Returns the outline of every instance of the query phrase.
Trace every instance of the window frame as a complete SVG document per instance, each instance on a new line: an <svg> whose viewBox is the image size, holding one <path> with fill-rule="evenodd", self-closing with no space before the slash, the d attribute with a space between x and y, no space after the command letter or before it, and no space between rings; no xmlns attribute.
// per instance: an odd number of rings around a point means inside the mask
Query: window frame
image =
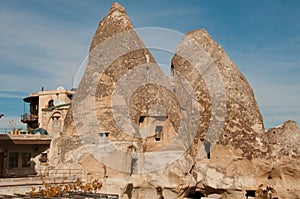
<svg viewBox="0 0 300 199"><path fill-rule="evenodd" d="M8 168L18 168L19 164L19 153L17 152L9 152L8 163ZM14 156L16 157L13 157Z"/></svg>

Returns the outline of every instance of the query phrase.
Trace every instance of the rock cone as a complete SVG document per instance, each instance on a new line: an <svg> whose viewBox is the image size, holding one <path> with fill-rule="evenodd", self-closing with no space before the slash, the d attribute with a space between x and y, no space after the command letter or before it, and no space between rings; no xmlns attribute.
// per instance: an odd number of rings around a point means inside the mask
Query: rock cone
<svg viewBox="0 0 300 199"><path fill-rule="evenodd" d="M117 193L122 198L198 198L202 197L227 198L243 198L254 194L258 195L276 190L273 194L283 198L297 198L300 194L299 185L299 151L296 146L300 141L299 130L295 122L289 121L282 125L264 132L263 120L254 97L253 91L245 78L219 45L211 38L205 30L198 30L187 33L178 48L172 60L172 76L168 79L160 69L152 56L134 30L129 18L121 5L114 3L106 17L100 22L91 44L87 68L72 101L72 105L65 119L63 131L59 137L54 138L51 144L50 165L58 169L83 169L84 179L88 181L92 178L100 178L103 184L102 193Z"/></svg>

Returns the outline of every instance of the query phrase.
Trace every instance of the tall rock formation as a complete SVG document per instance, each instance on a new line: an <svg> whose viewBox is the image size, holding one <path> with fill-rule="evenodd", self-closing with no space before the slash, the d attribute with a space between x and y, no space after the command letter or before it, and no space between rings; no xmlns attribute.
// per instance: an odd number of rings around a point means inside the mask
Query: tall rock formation
<svg viewBox="0 0 300 199"><path fill-rule="evenodd" d="M108 14L99 24L91 44L88 65L73 100L65 120L63 132L51 142L50 164L57 169L83 169L86 181L92 177L101 179L103 184L103 192L119 194L120 198L198 198L206 196L218 198L244 198L248 195L253 195L258 186L262 184L257 193L267 191L267 186L274 188L280 198L297 198L300 192L297 182L299 181L299 152L296 147L300 140L298 126L292 121L264 133L263 121L249 83L232 62L221 47L211 38L205 30L198 30L187 33L178 48L172 60L172 74L170 82L160 69L152 56L136 33L123 7L114 2Z"/></svg>
<svg viewBox="0 0 300 199"><path fill-rule="evenodd" d="M265 155L266 149L262 142L261 138L264 132L263 120L258 108L252 89L246 79L237 68L224 51L209 35L205 30L196 30L187 33L178 48L175 56L172 61L172 67L174 71L174 75L179 79L187 80L195 91L196 98L200 105L203 112L201 120L199 124L198 135L200 138L204 139L206 133L210 131L209 127L220 117L224 117L223 129L214 127L213 131L220 131L217 137L219 142L225 145L229 145L236 149L241 149L245 157L251 160L255 156ZM220 118L217 122L221 122Z"/></svg>

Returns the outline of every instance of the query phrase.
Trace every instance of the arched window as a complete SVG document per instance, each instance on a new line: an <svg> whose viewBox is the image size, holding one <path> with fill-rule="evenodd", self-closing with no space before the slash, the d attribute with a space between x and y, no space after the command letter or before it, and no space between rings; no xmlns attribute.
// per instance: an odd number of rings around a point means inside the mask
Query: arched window
<svg viewBox="0 0 300 199"><path fill-rule="evenodd" d="M54 106L54 100L52 99L48 101L48 107L50 107Z"/></svg>

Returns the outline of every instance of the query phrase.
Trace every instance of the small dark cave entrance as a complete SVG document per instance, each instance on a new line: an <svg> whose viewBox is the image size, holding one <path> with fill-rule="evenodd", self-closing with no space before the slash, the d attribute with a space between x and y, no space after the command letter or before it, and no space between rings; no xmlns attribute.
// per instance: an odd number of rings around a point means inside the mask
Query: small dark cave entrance
<svg viewBox="0 0 300 199"><path fill-rule="evenodd" d="M254 190L246 190L246 196L245 194L246 198L247 199L249 198L247 197L256 197L256 191Z"/></svg>
<svg viewBox="0 0 300 199"><path fill-rule="evenodd" d="M185 197L189 199L200 199L201 197L205 197L205 196L202 192L198 191L197 192L195 188L191 188L187 190L185 196Z"/></svg>
<svg viewBox="0 0 300 199"><path fill-rule="evenodd" d="M206 196L202 193L198 191L195 192L188 195L187 194L187 198L192 199L201 199L199 198L204 197Z"/></svg>
<svg viewBox="0 0 300 199"><path fill-rule="evenodd" d="M206 197L211 194L215 194L222 195L228 192L224 189L217 189L204 185L204 188L191 187L186 190L185 193L185 197L189 199L201 199L202 197Z"/></svg>
<svg viewBox="0 0 300 199"><path fill-rule="evenodd" d="M144 122L144 121L146 117L147 116L140 116L139 119L139 124L145 123Z"/></svg>

